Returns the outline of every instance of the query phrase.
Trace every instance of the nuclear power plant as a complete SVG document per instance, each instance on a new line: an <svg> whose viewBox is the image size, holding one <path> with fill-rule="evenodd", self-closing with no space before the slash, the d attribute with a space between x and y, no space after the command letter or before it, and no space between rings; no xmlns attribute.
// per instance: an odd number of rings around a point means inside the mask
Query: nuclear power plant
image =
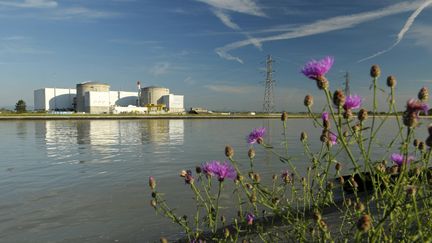
<svg viewBox="0 0 432 243"><path fill-rule="evenodd" d="M182 113L185 111L184 106L184 95L173 95L168 88L152 86L142 88L139 80L137 83L138 92L118 91L110 91L110 85L105 83L92 81L87 81L76 85L76 89L68 88L42 88L34 91L34 107L35 111L59 112L60 111L72 111L80 113L99 114L141 113Z"/></svg>

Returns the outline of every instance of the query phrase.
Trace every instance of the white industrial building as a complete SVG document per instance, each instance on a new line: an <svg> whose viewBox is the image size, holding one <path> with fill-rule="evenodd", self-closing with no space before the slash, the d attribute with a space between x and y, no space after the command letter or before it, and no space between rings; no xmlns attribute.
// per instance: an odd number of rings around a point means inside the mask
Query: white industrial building
<svg viewBox="0 0 432 243"><path fill-rule="evenodd" d="M184 106L184 96L171 94L169 93L169 89L151 86L140 89L140 95L138 92L116 91L110 91L110 86L107 84L89 81L83 83L77 84L77 89L51 88L43 88L34 91L34 106L36 111L72 111L96 114L102 114L115 113L115 114L132 112L136 113L151 112L156 112L161 113L165 112L176 113L181 113L185 111Z"/></svg>

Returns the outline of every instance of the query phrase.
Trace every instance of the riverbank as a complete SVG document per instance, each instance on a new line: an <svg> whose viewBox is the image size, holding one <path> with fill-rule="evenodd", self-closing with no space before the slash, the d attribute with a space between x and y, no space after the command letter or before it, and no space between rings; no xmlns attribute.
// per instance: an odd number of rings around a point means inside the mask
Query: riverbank
<svg viewBox="0 0 432 243"><path fill-rule="evenodd" d="M226 115L214 114L196 115L192 114L178 115L99 115L83 114L61 115L49 115L45 114L39 115L32 115L0 115L0 121L5 120L117 120L121 120L130 119L134 120L141 119L145 120L146 119L280 119L281 115L279 114L272 114L244 115L240 114ZM308 115L290 115L289 118L308 118Z"/></svg>

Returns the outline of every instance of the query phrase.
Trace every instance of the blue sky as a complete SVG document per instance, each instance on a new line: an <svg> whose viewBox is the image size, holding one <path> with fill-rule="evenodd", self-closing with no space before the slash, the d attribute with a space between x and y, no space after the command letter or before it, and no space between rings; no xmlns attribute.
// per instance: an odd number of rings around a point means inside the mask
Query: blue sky
<svg viewBox="0 0 432 243"><path fill-rule="evenodd" d="M313 82L303 77L299 71L305 62L313 58L318 59L328 55L334 56L336 63L328 75L332 89L343 86L343 75L345 71L351 72L351 91L364 96L366 105L370 104L369 88L370 82L369 69L372 64L380 64L383 70L381 84L385 87L385 76L394 74L398 81L399 106L403 107L406 100L416 95L421 86L429 86L432 79L432 0L405 1L387 0L382 1L368 0L357 1L267 0L0 0L0 82L3 87L0 92L0 107L11 107L22 97L31 107L33 103L33 90L44 87L72 88L78 83L89 80L97 80L111 84L111 90L134 91L137 79L145 85L156 85L168 87L173 93L185 95L186 107L201 106L216 110L261 110L264 96L264 60L269 53L276 60L274 78L277 82L275 96L277 110L303 111L302 101L305 94L312 93L319 103L321 96Z"/></svg>

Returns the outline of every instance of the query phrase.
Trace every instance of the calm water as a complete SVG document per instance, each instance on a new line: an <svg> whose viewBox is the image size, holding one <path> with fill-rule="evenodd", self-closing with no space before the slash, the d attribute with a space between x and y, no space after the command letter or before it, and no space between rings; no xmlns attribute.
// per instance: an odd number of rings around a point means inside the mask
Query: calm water
<svg viewBox="0 0 432 243"><path fill-rule="evenodd" d="M230 144L236 149L236 158L247 165L247 146L244 138L253 128L265 125L271 128L270 141L278 148L282 148L282 123L278 120L135 120L95 121L34 121L0 122L0 143L2 154L0 161L0 242L157 242L160 236L178 237L178 228L156 214L149 204L148 176L152 175L157 178L159 190L167 193L169 201L186 213L193 209L188 206L191 196L189 189L177 175L180 170L192 168L207 160L224 160L223 150L226 144ZM320 133L319 129L315 128L310 120L296 119L288 122L288 145L290 152L296 157L299 170L305 169L298 140L300 131L307 131L311 141L318 141ZM283 170L284 165L268 154L258 148L257 152L256 167L265 172ZM386 137L396 130L391 126L386 126L381 134L380 138ZM319 148L318 142L312 142L312 148ZM420 138L426 137L425 127L423 132Z"/></svg>

